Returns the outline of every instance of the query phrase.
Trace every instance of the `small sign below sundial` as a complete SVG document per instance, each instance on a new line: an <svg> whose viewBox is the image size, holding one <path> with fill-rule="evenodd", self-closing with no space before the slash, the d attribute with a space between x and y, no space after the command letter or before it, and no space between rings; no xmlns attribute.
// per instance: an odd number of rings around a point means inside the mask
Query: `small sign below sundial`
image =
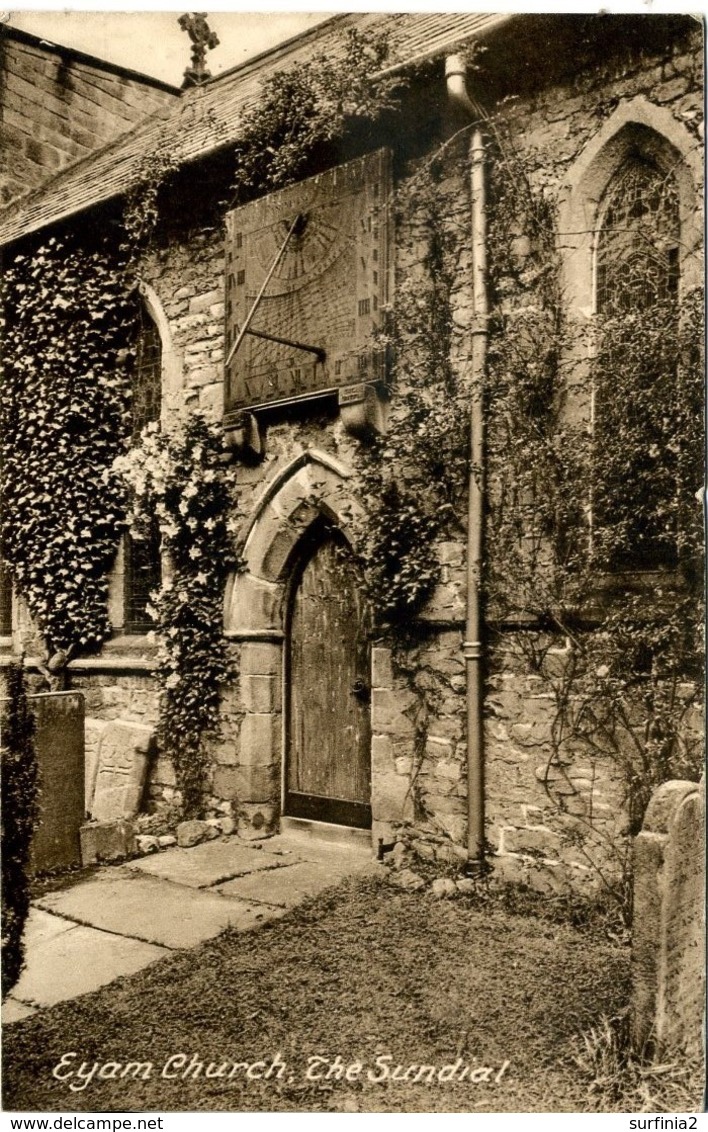
<svg viewBox="0 0 708 1132"><path fill-rule="evenodd" d="M225 424L229 424L241 411L314 397L351 385L379 381L384 378L382 355L374 342L388 298L390 228L389 215L391 185L390 151L383 149L232 211L227 217L226 268Z"/></svg>

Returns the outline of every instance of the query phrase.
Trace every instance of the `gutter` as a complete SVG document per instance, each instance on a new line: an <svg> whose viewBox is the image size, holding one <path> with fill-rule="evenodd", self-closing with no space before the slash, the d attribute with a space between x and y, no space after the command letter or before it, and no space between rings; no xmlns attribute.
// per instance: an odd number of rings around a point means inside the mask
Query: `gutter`
<svg viewBox="0 0 708 1132"><path fill-rule="evenodd" d="M488 327L486 236L485 147L481 129L475 125L470 142L470 222L472 237L472 276L473 310L471 332L471 398L469 418L470 455L469 460L467 536L467 605L463 653L466 671L468 778L468 872L479 875L484 871L485 827L484 803L485 799L483 729L483 680L480 620L484 485L484 440L483 393L486 364ZM465 59L456 55L447 57L445 68L448 94L452 103L474 121L479 122L484 114L467 92Z"/></svg>

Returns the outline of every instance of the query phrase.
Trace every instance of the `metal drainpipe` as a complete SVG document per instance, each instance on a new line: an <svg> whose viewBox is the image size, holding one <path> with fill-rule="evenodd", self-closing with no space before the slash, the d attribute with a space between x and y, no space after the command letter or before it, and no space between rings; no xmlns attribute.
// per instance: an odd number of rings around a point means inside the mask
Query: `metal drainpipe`
<svg viewBox="0 0 708 1132"><path fill-rule="evenodd" d="M466 668L468 779L468 868L473 872L483 872L485 846L482 651L480 628L480 595L482 552L484 483L484 422L482 397L486 364L488 325L486 246L485 151L481 129L474 128L470 144L470 178L473 312L471 331L471 399L469 425L470 444L467 543L467 602L465 640L462 647ZM449 98L470 116L479 121L483 112L467 94L465 62L459 55L446 58L446 76Z"/></svg>

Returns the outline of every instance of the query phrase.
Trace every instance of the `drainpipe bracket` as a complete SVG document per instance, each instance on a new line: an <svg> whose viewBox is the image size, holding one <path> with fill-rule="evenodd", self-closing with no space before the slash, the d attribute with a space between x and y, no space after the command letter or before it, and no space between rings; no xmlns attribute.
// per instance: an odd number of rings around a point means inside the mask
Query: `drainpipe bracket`
<svg viewBox="0 0 708 1132"><path fill-rule="evenodd" d="M482 655L482 643L479 641L463 641L462 649L465 660L479 660Z"/></svg>

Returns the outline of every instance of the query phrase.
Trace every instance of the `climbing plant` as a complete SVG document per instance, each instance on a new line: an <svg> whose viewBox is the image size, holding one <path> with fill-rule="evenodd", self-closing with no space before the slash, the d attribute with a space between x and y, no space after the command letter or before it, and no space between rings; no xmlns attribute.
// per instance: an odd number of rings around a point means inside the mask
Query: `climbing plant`
<svg viewBox="0 0 708 1132"><path fill-rule="evenodd" d="M122 226L124 237L123 247L131 263L137 265L147 249L158 225L160 217L159 203L162 190L179 168L179 162L166 134L159 137L154 147L140 157L134 176L134 180L123 201Z"/></svg>
<svg viewBox="0 0 708 1132"><path fill-rule="evenodd" d="M646 305L639 315L622 310L581 326L570 319L562 290L553 209L511 144L493 162L489 249L492 314L487 390L489 495L488 546L485 581L489 620L500 627L510 620L524 626L513 638L552 706L543 784L553 805L568 816L564 836L609 886L627 920L631 915L629 844L603 816L592 786L584 803L574 785L573 767L580 761L591 775L600 764L613 769L626 819L624 834L637 833L652 790L669 777L698 777L702 763L701 730L694 716L700 700L702 568L702 516L695 496L702 479L701 412L703 372L700 296L696 292ZM603 862L615 855L620 882L604 872ZM589 391L593 391L594 429Z"/></svg>
<svg viewBox="0 0 708 1132"><path fill-rule="evenodd" d="M236 566L227 522L230 500L222 462L222 442L220 432L194 413L181 430L163 432L156 422L145 427L139 444L115 461L113 472L128 489L130 522L133 538L148 537L156 520L169 567L159 591L151 595L148 613L153 619L158 637L157 674L161 694L159 726L160 743L173 762L185 817L201 816L203 808L208 735L218 729L220 690L230 671L227 648L223 633L223 589L227 573Z"/></svg>
<svg viewBox="0 0 708 1132"><path fill-rule="evenodd" d="M29 868L32 838L39 816L38 796L39 792L37 756L34 741L35 721L28 702L23 670L21 664L11 664L6 673L6 695L2 707L0 784L2 807L2 840L0 857L2 874L2 992L3 999L19 979L23 963L23 933L30 905L30 889Z"/></svg>
<svg viewBox="0 0 708 1132"><path fill-rule="evenodd" d="M4 276L5 324L0 422L2 438L0 525L4 555L10 566L14 581L43 637L48 654L98 647L110 632L107 613L107 577L121 529L123 502L119 487L105 475L122 447L129 428L132 333L136 309L134 291L123 260L105 243L92 249L52 237L34 251L14 257Z"/></svg>
<svg viewBox="0 0 708 1132"><path fill-rule="evenodd" d="M452 320L450 295L456 279L455 242L443 219L451 208L450 187L442 186L443 161L433 161L418 170L396 197L395 206L400 218L398 255L407 266L401 268L392 305L376 344L391 358L389 374L391 409L386 435L376 437L358 453L358 490L365 502L366 520L358 526L358 541L368 592L380 619L389 623L394 633L405 637L408 621L425 605L440 577L438 541L461 533L464 488L467 470L468 390L452 363Z"/></svg>
<svg viewBox="0 0 708 1132"><path fill-rule="evenodd" d="M337 146L358 127L375 121L384 111L397 108L397 98L406 84L402 77L375 77L389 59L390 47L386 35L372 35L350 28L341 39L338 52L316 53L306 62L298 63L273 74L263 81L258 99L244 114L235 153L234 204L271 192L321 170L323 164L337 158Z"/></svg>

